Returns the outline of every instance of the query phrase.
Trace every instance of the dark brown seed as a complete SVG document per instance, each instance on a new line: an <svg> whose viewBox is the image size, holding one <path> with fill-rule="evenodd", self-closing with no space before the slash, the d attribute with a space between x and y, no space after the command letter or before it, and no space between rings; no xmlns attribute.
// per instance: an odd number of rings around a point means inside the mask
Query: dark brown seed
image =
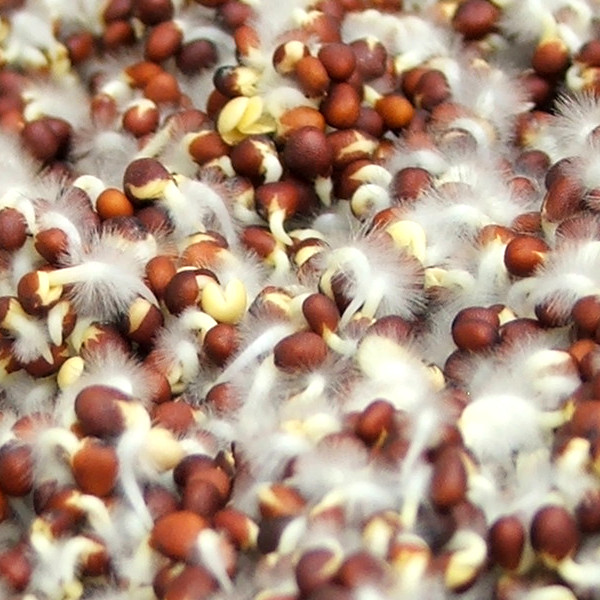
<svg viewBox="0 0 600 600"><path fill-rule="evenodd" d="M490 556L493 561L504 569L511 570L517 569L520 563L525 542L526 536L524 527L520 519L512 515L508 515L502 517L495 522L490 529L488 539Z"/></svg>
<svg viewBox="0 0 600 600"><path fill-rule="evenodd" d="M579 534L574 517L564 508L560 506L547 506L537 511L531 524L530 535L533 549L545 559L552 563L562 560L575 552L579 543Z"/></svg>
<svg viewBox="0 0 600 600"><path fill-rule="evenodd" d="M0 249L6 250L10 252L17 250L22 247L25 242L27 235L27 224L22 214L14 208L5 208L0 211Z"/></svg>
<svg viewBox="0 0 600 600"><path fill-rule="evenodd" d="M94 385L83 389L76 397L74 406L81 430L86 435L104 438L120 435L125 426L122 413L117 402L122 401L128 401L129 397L117 389L101 385Z"/></svg>
<svg viewBox="0 0 600 600"><path fill-rule="evenodd" d="M466 469L462 457L461 451L457 448L449 446L440 453L435 462L430 487L430 492L431 500L438 509L443 510L447 510L465 500L468 482Z"/></svg>
<svg viewBox="0 0 600 600"><path fill-rule="evenodd" d="M321 337L313 332L298 332L286 337L277 344L274 349L274 360L277 367L285 371L292 373L298 373L306 371L310 371L320 366L326 359L328 352L327 346Z"/></svg>

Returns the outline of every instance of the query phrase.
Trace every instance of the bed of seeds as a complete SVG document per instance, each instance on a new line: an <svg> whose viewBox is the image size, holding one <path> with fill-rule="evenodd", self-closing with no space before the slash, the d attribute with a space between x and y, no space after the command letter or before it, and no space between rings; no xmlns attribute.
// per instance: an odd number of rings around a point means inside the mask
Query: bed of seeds
<svg viewBox="0 0 600 600"><path fill-rule="evenodd" d="M459 600L594 600L600 588L600 2L588 0L0 0L0 596L9 600Z"/></svg>

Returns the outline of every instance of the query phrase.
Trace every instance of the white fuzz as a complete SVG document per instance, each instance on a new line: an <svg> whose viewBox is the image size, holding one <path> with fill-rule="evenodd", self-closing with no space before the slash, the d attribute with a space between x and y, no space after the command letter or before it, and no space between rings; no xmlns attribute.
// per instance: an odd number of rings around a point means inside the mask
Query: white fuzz
<svg viewBox="0 0 600 600"><path fill-rule="evenodd" d="M41 79L29 81L27 86L23 92L23 96L26 103L24 110L24 117L28 122L44 116L60 118L65 120L76 130L86 125L89 119L89 100L86 91L77 77L63 75L47 79Z"/></svg>
<svg viewBox="0 0 600 600"><path fill-rule="evenodd" d="M21 416L38 413L47 413L51 411L52 404L56 391L56 383L51 378L37 379L29 375L23 370L19 370L4 377L1 382L0 406L3 416L7 410Z"/></svg>
<svg viewBox="0 0 600 600"><path fill-rule="evenodd" d="M381 238L376 233L359 237L351 244L335 246L330 250L320 253L317 261L325 276L333 276L337 273L343 274L346 279L344 294L352 300L342 315L340 326L345 327L356 312L360 311L368 317L396 314L409 320L421 311L424 305L423 288L423 276L421 267L417 260L402 251L391 247L387 240Z"/></svg>
<svg viewBox="0 0 600 600"><path fill-rule="evenodd" d="M72 154L77 172L93 174L102 180L107 187L116 187L120 189L123 183L123 175L128 165L136 156L138 150L136 139L131 135L102 127L79 131L75 136Z"/></svg>
<svg viewBox="0 0 600 600"><path fill-rule="evenodd" d="M600 126L600 103L598 97L591 93L578 93L570 95L563 94L556 102L556 114L552 124L551 131L555 137L556 141L554 160L569 156L580 155L585 159L590 149L590 135L596 127Z"/></svg>
<svg viewBox="0 0 600 600"><path fill-rule="evenodd" d="M564 316L568 315L573 305L580 297L597 293L600 286L600 277L598 269L600 262L600 241L581 241L583 242L564 243L561 247L549 253L546 261L533 276L514 283L509 292L507 304L513 308L518 316L533 316L535 305L544 302L549 302L551 309Z"/></svg>
<svg viewBox="0 0 600 600"><path fill-rule="evenodd" d="M156 299L144 282L146 264L156 251L154 240L148 236L144 239L135 241L129 240L117 232L108 231L93 236L86 248L76 249L67 258L65 268L53 272L51 277L62 284L71 284L71 297L78 314L97 318L99 321L110 320L125 312L136 297L140 296L156 304Z"/></svg>

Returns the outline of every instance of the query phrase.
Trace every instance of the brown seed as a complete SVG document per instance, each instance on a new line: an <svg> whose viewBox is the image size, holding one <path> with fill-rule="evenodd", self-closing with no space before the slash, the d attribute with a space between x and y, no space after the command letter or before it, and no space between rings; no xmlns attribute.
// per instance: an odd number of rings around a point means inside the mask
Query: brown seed
<svg viewBox="0 0 600 600"><path fill-rule="evenodd" d="M116 50L123 46L131 46L135 41L135 33L133 27L128 21L122 20L115 20L107 24L102 34L102 44L105 50Z"/></svg>
<svg viewBox="0 0 600 600"><path fill-rule="evenodd" d="M520 563L525 543L525 529L520 519L513 515L508 515L500 518L494 523L490 529L488 539L490 556L493 561L504 569L511 570L516 570Z"/></svg>
<svg viewBox="0 0 600 600"><path fill-rule="evenodd" d="M302 304L302 312L312 330L319 335L322 335L328 331L335 331L338 325L340 314L335 303L326 295L320 293L316 293L307 297Z"/></svg>
<svg viewBox="0 0 600 600"><path fill-rule="evenodd" d="M53 160L58 155L60 147L60 140L46 118L41 118L36 120L26 123L21 132L21 138L25 146L35 158L43 162L47 162Z"/></svg>
<svg viewBox="0 0 600 600"><path fill-rule="evenodd" d="M203 70L213 67L216 63L218 59L218 55L216 47L214 43L207 39L199 39L188 42L182 45L176 57L176 64L178 69L185 75L192 76L199 73Z"/></svg>
<svg viewBox="0 0 600 600"><path fill-rule="evenodd" d="M575 509L575 515L579 529L585 533L598 533L600 530L600 493L596 490L589 490L580 501Z"/></svg>
<svg viewBox="0 0 600 600"><path fill-rule="evenodd" d="M158 109L154 103L148 100L143 100L128 108L125 112L122 119L123 128L136 137L140 138L146 136L155 131L158 125L160 117Z"/></svg>
<svg viewBox="0 0 600 600"><path fill-rule="evenodd" d="M180 400L178 401L169 401L163 402L154 407L152 411L152 416L153 424L160 426L178 435L182 435L186 433L190 427L195 423L193 409L185 402Z"/></svg>
<svg viewBox="0 0 600 600"><path fill-rule="evenodd" d="M98 197L96 203L97 214L103 219L124 216L131 216L135 213L133 206L127 197L118 188L106 188Z"/></svg>
<svg viewBox="0 0 600 600"><path fill-rule="evenodd" d="M568 68L570 60L569 51L565 43L559 38L542 41L536 48L531 61L532 66L536 73L544 77L553 77L561 74Z"/></svg>
<svg viewBox="0 0 600 600"><path fill-rule="evenodd" d="M463 35L466 40L475 40L480 39L493 31L500 16L500 10L493 4L486 0L467 0L459 5L452 19L452 25L455 30Z"/></svg>
<svg viewBox="0 0 600 600"><path fill-rule="evenodd" d="M227 507L216 512L213 517L213 523L216 530L223 531L236 547L241 550L247 550L255 547L258 531L258 527L255 522L250 519L250 517L243 512L231 507Z"/></svg>
<svg viewBox="0 0 600 600"><path fill-rule="evenodd" d="M212 597L218 589L218 584L210 572L201 566L193 565L186 565L181 571L173 575L164 589L164 593L158 596L166 600L207 600Z"/></svg>
<svg viewBox="0 0 600 600"><path fill-rule="evenodd" d="M579 211L582 207L583 197L583 190L580 182L571 176L557 174L552 178L547 177L548 190L543 200L542 207L542 217L552 223L557 223L568 217L573 215Z"/></svg>
<svg viewBox="0 0 600 600"><path fill-rule="evenodd" d="M144 55L145 59L156 62L162 62L173 56L180 48L183 38L183 33L177 24L173 21L164 21L153 28L145 42L145 51Z"/></svg>
<svg viewBox="0 0 600 600"><path fill-rule="evenodd" d="M274 360L277 367L287 372L294 373L299 373L312 370L318 367L324 362L327 357L328 352L327 345L320 336L312 332L297 332L286 337L277 344L274 349Z"/></svg>
<svg viewBox="0 0 600 600"><path fill-rule="evenodd" d="M365 550L359 550L346 557L339 569L336 578L343 585L351 590L364 585L375 584L382 582L385 578L386 571L385 567L380 560Z"/></svg>
<svg viewBox="0 0 600 600"><path fill-rule="evenodd" d="M507 269L511 274L520 277L528 277L533 275L538 267L544 263L546 256L550 249L548 245L543 239L537 237L525 235L518 235L510 241L506 247L504 257L504 262Z"/></svg>
<svg viewBox="0 0 600 600"><path fill-rule="evenodd" d="M295 174L305 179L312 180L319 176L326 176L330 170L333 156L326 135L321 129L309 126L296 129L288 135L283 154L283 159L287 167Z"/></svg>
<svg viewBox="0 0 600 600"><path fill-rule="evenodd" d="M493 311L486 309L476 309L473 308L460 311L456 316L452 324L452 338L459 349L472 351L476 352L488 349L499 340L499 336L498 332L499 324L498 316Z"/></svg>
<svg viewBox="0 0 600 600"><path fill-rule="evenodd" d="M334 84L330 87L326 96L320 105L320 109L328 124L332 127L339 129L347 129L353 127L357 120L360 114L360 98L357 92L351 84L342 82ZM386 118L382 115L385 123ZM391 112L389 115L392 118Z"/></svg>
<svg viewBox="0 0 600 600"><path fill-rule="evenodd" d="M27 224L22 214L14 208L5 208L0 211L0 249L11 252L17 250L22 247L26 240L27 234Z"/></svg>
<svg viewBox="0 0 600 600"><path fill-rule="evenodd" d="M358 415L355 427L356 434L368 445L382 445L387 437L393 429L395 410L392 404L386 400L374 400Z"/></svg>
<svg viewBox="0 0 600 600"><path fill-rule="evenodd" d="M209 280L215 280L213 273L205 269L186 269L176 273L171 279L164 290L164 301L169 311L175 315L179 314L188 307L198 306L202 295L202 290L204 283Z"/></svg>
<svg viewBox="0 0 600 600"><path fill-rule="evenodd" d="M430 496L433 503L439 510L447 510L465 500L468 482L466 470L463 461L461 452L457 447L449 446L442 450L435 461L430 486Z"/></svg>
<svg viewBox="0 0 600 600"><path fill-rule="evenodd" d="M115 488L119 467L119 463L115 449L100 440L87 438L80 449L73 455L71 465L73 476L80 490L84 493L101 497L108 496Z"/></svg>
<svg viewBox="0 0 600 600"><path fill-rule="evenodd" d="M190 454L183 458L174 469L173 474L174 481L177 486L181 488L185 487L190 479L205 471L216 467L214 459L204 454Z"/></svg>
<svg viewBox="0 0 600 600"><path fill-rule="evenodd" d="M144 487L144 501L154 521L164 516L180 509L179 503L179 499L174 492L159 484L149 484Z"/></svg>
<svg viewBox="0 0 600 600"><path fill-rule="evenodd" d="M303 510L306 505L306 501L298 491L288 485L277 483L273 483L261 489L258 493L258 503L261 516L266 519L299 515Z"/></svg>
<svg viewBox="0 0 600 600"><path fill-rule="evenodd" d="M33 570L33 566L29 557L28 549L24 543L19 543L11 548L0 553L0 576L5 584L12 590L19 592L23 591L28 586Z"/></svg>
<svg viewBox="0 0 600 600"><path fill-rule="evenodd" d="M422 193L432 185L433 179L430 173L425 169L418 167L407 167L398 171L394 176L390 187L396 201L410 200L414 200L419 197Z"/></svg>
<svg viewBox="0 0 600 600"><path fill-rule="evenodd" d="M356 68L365 82L380 77L385 73L388 55L385 47L381 42L371 39L359 39L353 41L350 45L356 57Z"/></svg>
<svg viewBox="0 0 600 600"><path fill-rule="evenodd" d="M158 104L173 104L179 102L181 97L181 93L177 79L171 74L167 72L161 72L148 81L143 91L145 97Z"/></svg>
<svg viewBox="0 0 600 600"><path fill-rule="evenodd" d="M117 403L129 401L129 397L119 390L104 385L93 385L85 388L76 396L74 406L81 430L84 435L106 438L117 436L121 434L125 426L122 413Z"/></svg>
<svg viewBox="0 0 600 600"><path fill-rule="evenodd" d="M195 162L199 165L203 165L215 159L228 155L230 150L229 146L225 143L216 131L204 130L197 133L188 146L188 151Z"/></svg>
<svg viewBox="0 0 600 600"><path fill-rule="evenodd" d="M205 336L203 343L203 347L206 354L217 366L224 366L229 359L237 350L239 343L239 338L237 329L231 324L220 323L210 329Z"/></svg>
<svg viewBox="0 0 600 600"><path fill-rule="evenodd" d="M182 509L191 511L205 518L210 519L223 505L223 497L215 485L209 481L197 478L189 481L183 490L182 495Z"/></svg>
<svg viewBox="0 0 600 600"><path fill-rule="evenodd" d="M413 99L416 106L424 109L430 111L439 104L448 100L451 95L451 90L446 78L442 72L435 69L431 69L426 71L419 79L415 87Z"/></svg>
<svg viewBox="0 0 600 600"><path fill-rule="evenodd" d="M354 71L356 64L356 57L354 52L350 46L344 43L339 42L322 45L319 50L317 56L323 65L329 77L334 81L344 81L348 79Z"/></svg>
<svg viewBox="0 0 600 600"><path fill-rule="evenodd" d="M124 325L128 339L138 344L143 347L147 347L151 346L157 333L164 323L164 318L160 309L154 304L144 298L138 297L130 306L124 319Z"/></svg>
<svg viewBox="0 0 600 600"><path fill-rule="evenodd" d="M382 118L386 127L393 131L406 127L411 121L415 113L415 109L406 97L397 93L392 93L384 96L377 101L374 108Z"/></svg>
<svg viewBox="0 0 600 600"><path fill-rule="evenodd" d="M600 298L595 295L591 295L580 298L574 305L571 312L572 317L578 328L581 333L592 338L595 334L600 324Z"/></svg>
<svg viewBox="0 0 600 600"><path fill-rule="evenodd" d="M31 447L27 444L23 444L15 441L11 441L4 444L0 449L0 490L9 496L18 497L24 496L31 491L33 483L33 460Z"/></svg>
<svg viewBox="0 0 600 600"><path fill-rule="evenodd" d="M330 85L330 79L326 69L318 58L311 56L306 56L297 61L295 68L295 74L301 89L308 97L318 97L324 94Z"/></svg>
<svg viewBox="0 0 600 600"><path fill-rule="evenodd" d="M138 17L142 22L143 24L148 26L157 25L162 22L172 19L174 11L172 0L132 0L134 15Z"/></svg>
<svg viewBox="0 0 600 600"><path fill-rule="evenodd" d="M530 530L531 542L534 550L550 563L558 562L571 555L575 552L579 543L579 534L574 517L564 508L560 506L546 506L537 511L532 521Z"/></svg>
<svg viewBox="0 0 600 600"><path fill-rule="evenodd" d="M314 548L304 552L296 564L295 569L295 576L298 587L303 597L308 597L311 593L332 580L340 564L340 557L336 555L333 551L325 548Z"/></svg>
<svg viewBox="0 0 600 600"><path fill-rule="evenodd" d="M279 45L273 52L272 62L275 69L280 75L288 75L293 73L296 67L297 62L302 58L309 55L309 50L305 44L297 40L291 40Z"/></svg>
<svg viewBox="0 0 600 600"><path fill-rule="evenodd" d="M194 548L198 535L207 525L206 520L195 513L187 510L179 510L170 513L158 519L154 525L150 538L150 545L166 556L174 560L184 561L189 558Z"/></svg>

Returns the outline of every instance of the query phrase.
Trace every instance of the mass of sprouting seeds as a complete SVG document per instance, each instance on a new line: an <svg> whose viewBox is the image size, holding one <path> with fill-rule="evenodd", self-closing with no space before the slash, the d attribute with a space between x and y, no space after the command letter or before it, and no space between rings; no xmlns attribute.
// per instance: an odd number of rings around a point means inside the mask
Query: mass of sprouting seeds
<svg viewBox="0 0 600 600"><path fill-rule="evenodd" d="M16 600L594 600L600 593L600 5L591 0L0 0L0 598Z"/></svg>

